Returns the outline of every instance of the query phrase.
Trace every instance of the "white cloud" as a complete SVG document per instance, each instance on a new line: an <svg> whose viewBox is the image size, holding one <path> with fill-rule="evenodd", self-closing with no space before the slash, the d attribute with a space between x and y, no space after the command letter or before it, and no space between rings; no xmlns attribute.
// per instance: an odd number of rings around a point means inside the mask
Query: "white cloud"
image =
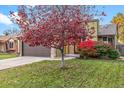
<svg viewBox="0 0 124 93"><path fill-rule="evenodd" d="M18 17L18 12L14 12L14 14L16 17L16 19L20 19L19 15Z"/></svg>
<svg viewBox="0 0 124 93"><path fill-rule="evenodd" d="M18 17L18 12L14 12L13 14L15 15L13 16L14 15L8 16L8 18L13 19L20 19L19 15Z"/></svg>
<svg viewBox="0 0 124 93"><path fill-rule="evenodd" d="M5 15L1 13L0 14L0 23L7 25L11 25L12 23L7 15Z"/></svg>

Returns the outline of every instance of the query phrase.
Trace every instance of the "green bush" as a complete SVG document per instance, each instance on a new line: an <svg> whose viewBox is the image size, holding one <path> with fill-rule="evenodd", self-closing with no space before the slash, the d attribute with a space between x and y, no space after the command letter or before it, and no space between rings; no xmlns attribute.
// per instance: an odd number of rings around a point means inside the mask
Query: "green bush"
<svg viewBox="0 0 124 93"><path fill-rule="evenodd" d="M107 50L109 50L104 46L95 46L95 48L99 57L101 56L105 56L107 54Z"/></svg>
<svg viewBox="0 0 124 93"><path fill-rule="evenodd" d="M115 48L112 48L112 46L106 43L100 42L95 42L95 44L94 48L95 48L97 52L97 56L100 57L106 57L108 53L108 50L113 49Z"/></svg>
<svg viewBox="0 0 124 93"><path fill-rule="evenodd" d="M120 56L118 51L117 50L113 50L111 49L109 50L108 51L108 57L111 59L116 59Z"/></svg>

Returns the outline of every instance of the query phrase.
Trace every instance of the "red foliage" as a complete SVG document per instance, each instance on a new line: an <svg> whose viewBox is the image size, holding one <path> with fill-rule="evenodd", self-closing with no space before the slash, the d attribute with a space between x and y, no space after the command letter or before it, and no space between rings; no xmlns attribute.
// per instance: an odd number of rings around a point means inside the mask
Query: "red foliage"
<svg viewBox="0 0 124 93"><path fill-rule="evenodd" d="M79 49L86 48L93 48L94 46L94 41L90 40L88 40L86 41L80 42L78 46Z"/></svg>
<svg viewBox="0 0 124 93"><path fill-rule="evenodd" d="M80 57L86 58L89 57L96 57L97 56L97 52L95 48L94 49L95 44L94 41L90 40L85 41L81 42L80 42L78 46L79 51L80 53Z"/></svg>
<svg viewBox="0 0 124 93"><path fill-rule="evenodd" d="M36 46L41 45L48 47L52 47L60 49L65 45L70 44L74 44L80 42L80 38L89 36L88 34L87 22L91 21L94 16L95 13L95 11L93 15L92 10L96 7L90 6L67 6L69 5L51 6L42 5L40 6L31 7L23 6L19 6L18 12L18 16L20 17L16 17L12 11L10 15L11 17L13 22L14 22L19 25L20 28L22 32L21 38L22 40L23 41L32 46ZM92 45L87 45L90 46Z"/></svg>

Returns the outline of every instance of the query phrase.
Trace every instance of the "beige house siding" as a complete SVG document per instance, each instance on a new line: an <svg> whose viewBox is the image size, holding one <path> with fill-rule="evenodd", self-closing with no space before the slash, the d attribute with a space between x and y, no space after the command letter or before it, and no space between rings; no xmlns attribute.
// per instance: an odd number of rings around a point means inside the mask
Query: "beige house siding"
<svg viewBox="0 0 124 93"><path fill-rule="evenodd" d="M99 26L99 20L94 20L90 22L88 22L88 27L91 31L93 27L94 29L95 32L91 35L93 36L92 40L97 41L98 40L98 36Z"/></svg>
<svg viewBox="0 0 124 93"><path fill-rule="evenodd" d="M4 43L0 43L0 52L6 52L6 44Z"/></svg>

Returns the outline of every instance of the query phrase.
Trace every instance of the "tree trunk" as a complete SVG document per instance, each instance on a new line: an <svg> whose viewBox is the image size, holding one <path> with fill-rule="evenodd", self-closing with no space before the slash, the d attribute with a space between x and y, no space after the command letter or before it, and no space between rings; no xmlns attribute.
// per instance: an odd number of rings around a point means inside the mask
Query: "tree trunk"
<svg viewBox="0 0 124 93"><path fill-rule="evenodd" d="M64 47L62 47L60 51L61 51L61 63L60 67L63 68L65 67L64 60Z"/></svg>

